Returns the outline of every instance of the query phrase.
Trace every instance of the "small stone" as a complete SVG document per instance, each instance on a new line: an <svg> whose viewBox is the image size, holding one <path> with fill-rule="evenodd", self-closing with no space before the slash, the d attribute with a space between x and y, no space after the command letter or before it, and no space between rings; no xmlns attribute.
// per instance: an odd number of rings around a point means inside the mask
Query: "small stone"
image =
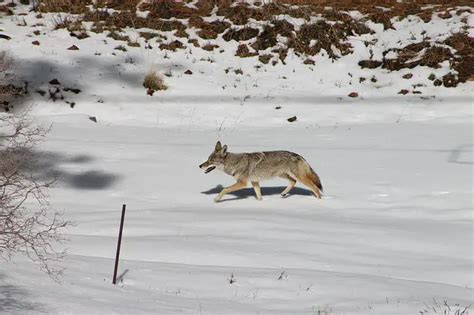
<svg viewBox="0 0 474 315"><path fill-rule="evenodd" d="M456 87L457 85L457 81L455 75L451 73L449 73L443 76L443 85L446 87Z"/></svg>
<svg viewBox="0 0 474 315"><path fill-rule="evenodd" d="M75 94L79 94L81 91L80 89L76 88L63 88L63 90L67 92L71 92Z"/></svg>
<svg viewBox="0 0 474 315"><path fill-rule="evenodd" d="M430 74L430 77L429 75L428 80L434 81L436 78L435 74L431 73L433 74Z"/></svg>
<svg viewBox="0 0 474 315"><path fill-rule="evenodd" d="M406 79L410 79L414 76L413 75L412 73L408 73L404 75L403 74L402 78Z"/></svg>
<svg viewBox="0 0 474 315"><path fill-rule="evenodd" d="M53 78L50 82L49 80L49 84L54 85L60 85L60 83L56 78L54 80Z"/></svg>
<svg viewBox="0 0 474 315"><path fill-rule="evenodd" d="M41 43L37 40L36 40L31 43L34 45L39 46L40 44Z"/></svg>
<svg viewBox="0 0 474 315"><path fill-rule="evenodd" d="M72 45L68 48L66 49L68 50L79 50L79 49L76 45Z"/></svg>
<svg viewBox="0 0 474 315"><path fill-rule="evenodd" d="M97 118L94 116L90 116L89 119L94 122L97 123Z"/></svg>
<svg viewBox="0 0 474 315"><path fill-rule="evenodd" d="M297 118L298 117L294 116L287 119L288 122L293 122L297 120Z"/></svg>
<svg viewBox="0 0 474 315"><path fill-rule="evenodd" d="M435 79L437 80L433 80L435 81L433 82L434 86L440 86L444 83L439 79Z"/></svg>
<svg viewBox="0 0 474 315"><path fill-rule="evenodd" d="M354 98L358 97L359 96L357 92L350 92L352 93L348 94L349 97Z"/></svg>
<svg viewBox="0 0 474 315"><path fill-rule="evenodd" d="M408 94L409 91L405 89L403 89L399 91L398 94L400 94L404 95Z"/></svg>
<svg viewBox="0 0 474 315"><path fill-rule="evenodd" d="M184 74L191 75L194 73L192 71L188 69L188 70L185 71Z"/></svg>

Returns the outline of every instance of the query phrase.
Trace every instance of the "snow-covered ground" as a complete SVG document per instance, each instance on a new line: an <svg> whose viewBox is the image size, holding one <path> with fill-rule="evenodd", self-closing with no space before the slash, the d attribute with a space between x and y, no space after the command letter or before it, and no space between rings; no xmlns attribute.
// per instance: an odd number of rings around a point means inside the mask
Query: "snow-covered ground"
<svg viewBox="0 0 474 315"><path fill-rule="evenodd" d="M473 301L472 256L472 125L468 123L412 123L408 122L355 125L339 125L307 129L295 128L206 131L97 125L84 117L65 117L53 124L53 130L39 155L44 171L55 170L64 179L52 193L53 207L66 210L66 217L77 224L67 231L70 239L66 270L60 286L20 257L16 264L2 264L2 284L0 288L0 310L8 312L88 313L291 314L313 314L320 310L330 310L332 314L411 314L443 304L467 306ZM264 201L256 201L251 189L229 196L221 203L211 202L220 185L232 184L231 178L217 172L204 175L197 165L207 157L216 139L224 140L232 151L269 150L279 148L292 150L304 155L321 176L326 193L320 201L305 190L297 187L288 199L278 196L286 183L281 181L267 182L263 187ZM121 203L128 204L125 226L120 273L125 273L122 283L114 288L111 279ZM235 283L229 283L233 273Z"/></svg>
<svg viewBox="0 0 474 315"><path fill-rule="evenodd" d="M410 70L414 75L411 80L401 79L402 73L352 67L355 58L364 58L362 45L353 39L356 53L333 63L323 56L313 68L289 57L286 65L256 67L255 59L233 58L233 48L208 60L209 54L198 50L168 53L136 47L112 56L115 41L100 34L80 41L69 36L65 30L51 31L47 23L39 37L27 37L36 28L17 26L19 16L1 18L1 29L13 37L1 45L15 56L17 78L29 80L31 92L22 105L32 105L32 115L43 124L52 124L52 130L38 153L39 172L56 172L62 179L51 192L52 207L65 211L65 217L76 223L66 231L70 241L61 285L50 279L23 257L16 257L13 263L0 263L0 313L121 314L401 314L457 314L473 303L473 126L472 81L453 89L435 88L426 78L431 73L446 74L446 65L437 70L421 67ZM251 188L226 196L220 204L211 201L222 185L233 184L233 179L216 171L206 175L197 166L207 158L217 140L225 142L231 152L286 149L302 154L321 177L325 192L320 201L303 188L295 188L289 198L279 197L287 182L278 180L262 183L263 201L256 201ZM392 45L412 32L416 38L424 29L437 39L459 29L460 18L420 26L405 20L396 25L397 31L382 35L381 44ZM115 287L111 283L121 204L128 204L120 265L121 283ZM141 85L145 73L152 68L173 76L164 78L171 89L148 97ZM74 108L59 99L56 103L36 93L34 89L56 89L47 83L56 77L65 88L81 88L80 94L63 91L65 100L76 103ZM397 95L398 90L422 82L421 95ZM33 14L23 16L30 26L35 22ZM358 99L348 99L347 93L358 91ZM65 50L73 43L81 49L77 51ZM291 123L285 120L295 114L298 121ZM30 44L35 38L41 43L38 47ZM190 68L194 75L184 75ZM369 80L359 82L361 75ZM244 75L234 73L241 68ZM377 82L369 81L375 74Z"/></svg>

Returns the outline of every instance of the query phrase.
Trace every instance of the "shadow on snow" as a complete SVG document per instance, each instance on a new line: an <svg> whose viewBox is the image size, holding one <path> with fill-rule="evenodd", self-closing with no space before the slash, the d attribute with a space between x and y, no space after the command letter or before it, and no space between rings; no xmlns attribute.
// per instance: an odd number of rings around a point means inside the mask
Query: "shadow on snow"
<svg viewBox="0 0 474 315"><path fill-rule="evenodd" d="M249 197L255 197L255 193L253 188L245 188L240 190L229 193L227 195L235 196L235 198L227 199L220 201L227 201L234 200L245 199ZM285 186L273 186L271 187L261 187L261 192L263 197L271 195L280 195L282 191L287 187ZM309 190L302 188L298 187L294 187L290 192L286 198L293 196L291 195L313 196L313 193ZM221 185L217 185L217 186L206 191L200 193L208 195L218 194L224 187Z"/></svg>

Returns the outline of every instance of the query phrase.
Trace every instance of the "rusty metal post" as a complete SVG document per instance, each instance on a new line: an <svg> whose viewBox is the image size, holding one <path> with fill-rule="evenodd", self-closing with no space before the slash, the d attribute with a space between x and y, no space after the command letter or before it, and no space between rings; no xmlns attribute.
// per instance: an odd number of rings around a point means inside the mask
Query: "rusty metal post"
<svg viewBox="0 0 474 315"><path fill-rule="evenodd" d="M114 271L113 278L113 284L116 284L116 282L118 267L120 252L122 236L124 221L126 206L127 205L123 204L122 209L121 220L120 224L118 240L116 254Z"/></svg>

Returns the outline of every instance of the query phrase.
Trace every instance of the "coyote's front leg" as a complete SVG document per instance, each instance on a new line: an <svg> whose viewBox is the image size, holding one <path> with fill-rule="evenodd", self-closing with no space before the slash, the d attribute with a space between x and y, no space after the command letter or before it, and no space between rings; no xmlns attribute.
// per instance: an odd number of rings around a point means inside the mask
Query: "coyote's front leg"
<svg viewBox="0 0 474 315"><path fill-rule="evenodd" d="M230 186L222 189L222 190L214 199L215 203L216 202L220 201L225 194L242 189L246 187L247 185L247 180L239 180L238 182L233 185Z"/></svg>
<svg viewBox="0 0 474 315"><path fill-rule="evenodd" d="M261 189L260 190L259 182L255 182L253 181L251 182L255 192L257 200L262 200Z"/></svg>

